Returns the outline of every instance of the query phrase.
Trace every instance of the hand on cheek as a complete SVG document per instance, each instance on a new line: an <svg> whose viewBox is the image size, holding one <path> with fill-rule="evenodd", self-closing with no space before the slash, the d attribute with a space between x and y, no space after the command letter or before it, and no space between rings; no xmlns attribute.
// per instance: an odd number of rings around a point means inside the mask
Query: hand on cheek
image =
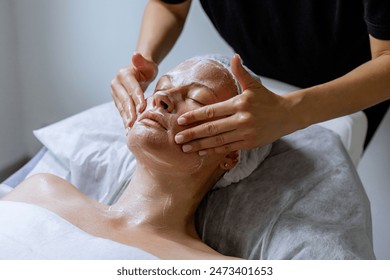
<svg viewBox="0 0 390 280"><path fill-rule="evenodd" d="M249 74L242 65L239 55L234 55L231 62L231 68L243 91L242 94L235 96L228 100L203 107L193 111L187 112L178 118L178 125L189 125L198 122L206 122L202 124L185 130L179 133L175 137L176 143L182 145L183 152L197 152L201 155L216 153L225 153L242 149L248 149L269 144L285 134L290 133L288 124L289 116L288 103L284 98L273 93L267 89L258 81Z"/></svg>

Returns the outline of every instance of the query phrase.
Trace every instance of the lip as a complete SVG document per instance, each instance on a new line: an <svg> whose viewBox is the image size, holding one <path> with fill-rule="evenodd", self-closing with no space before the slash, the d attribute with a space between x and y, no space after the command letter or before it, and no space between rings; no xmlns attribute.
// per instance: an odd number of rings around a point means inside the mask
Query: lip
<svg viewBox="0 0 390 280"><path fill-rule="evenodd" d="M167 123L166 125L165 120L163 117L160 113L152 112L154 111L148 111L143 114L143 115L140 119L140 121L146 120L151 121L157 124L161 127L167 130Z"/></svg>

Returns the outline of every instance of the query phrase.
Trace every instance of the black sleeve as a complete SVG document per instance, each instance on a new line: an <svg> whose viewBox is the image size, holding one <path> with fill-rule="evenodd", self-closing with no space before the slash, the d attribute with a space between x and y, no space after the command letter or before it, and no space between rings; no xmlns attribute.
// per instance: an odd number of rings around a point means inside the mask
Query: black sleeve
<svg viewBox="0 0 390 280"><path fill-rule="evenodd" d="M185 2L187 0L160 0L163 2L170 4L177 4Z"/></svg>
<svg viewBox="0 0 390 280"><path fill-rule="evenodd" d="M378 39L386 40L390 40L390 0L364 0L364 18L366 22L369 34Z"/></svg>

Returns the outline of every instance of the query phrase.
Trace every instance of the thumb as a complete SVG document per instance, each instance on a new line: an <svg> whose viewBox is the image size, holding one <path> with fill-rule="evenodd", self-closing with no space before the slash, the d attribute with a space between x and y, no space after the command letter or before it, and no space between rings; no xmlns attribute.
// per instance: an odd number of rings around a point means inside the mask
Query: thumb
<svg viewBox="0 0 390 280"><path fill-rule="evenodd" d="M154 62L146 59L141 53L137 52L135 52L132 57L132 63L135 69L138 70L145 81L149 81L154 79L157 74L157 64Z"/></svg>
<svg viewBox="0 0 390 280"><path fill-rule="evenodd" d="M259 82L254 78L251 75L242 65L240 55L236 54L232 57L231 62L231 68L232 72L238 81L243 91L247 89L248 88L254 87L258 87L259 86Z"/></svg>

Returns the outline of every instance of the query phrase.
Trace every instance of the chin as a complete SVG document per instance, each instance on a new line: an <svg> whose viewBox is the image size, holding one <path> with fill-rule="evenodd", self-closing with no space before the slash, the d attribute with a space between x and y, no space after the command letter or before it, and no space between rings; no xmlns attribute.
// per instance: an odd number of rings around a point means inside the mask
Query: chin
<svg viewBox="0 0 390 280"><path fill-rule="evenodd" d="M156 150L156 151L160 150L164 147L172 146L171 142L174 141L169 139L173 137L170 136L168 131L160 130L146 126L140 123L135 123L131 129L128 135L127 140L127 145L132 152L136 154L139 149L141 153L143 149L144 150Z"/></svg>
<svg viewBox="0 0 390 280"><path fill-rule="evenodd" d="M169 131L159 131L139 124L135 124L128 135L127 142L128 147L134 155L139 163L152 169L171 173L190 174L194 173L203 167L204 157L200 157L197 153L192 153L188 154L181 151L181 146L176 144L174 141L173 135L170 135Z"/></svg>

